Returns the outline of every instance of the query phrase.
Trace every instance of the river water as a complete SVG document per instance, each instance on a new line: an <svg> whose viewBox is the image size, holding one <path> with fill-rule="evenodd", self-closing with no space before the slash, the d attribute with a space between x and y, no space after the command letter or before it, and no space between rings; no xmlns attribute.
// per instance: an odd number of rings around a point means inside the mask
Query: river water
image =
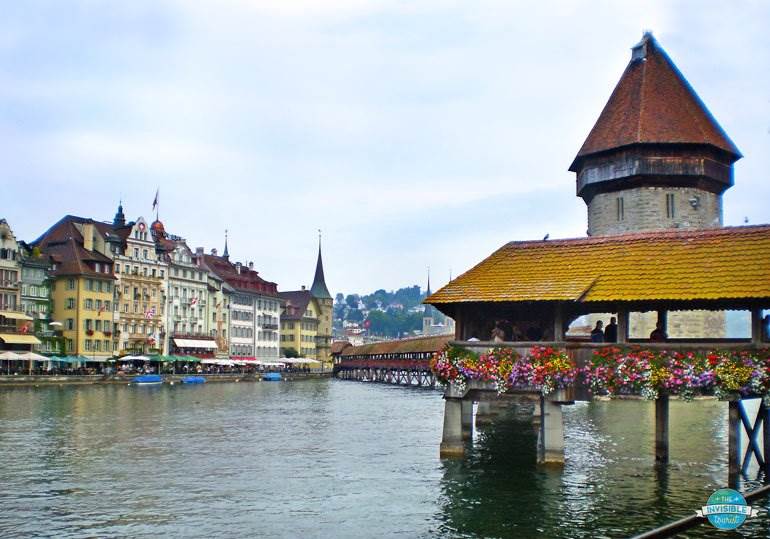
<svg viewBox="0 0 770 539"><path fill-rule="evenodd" d="M441 461L438 457L443 408L440 392L328 379L285 383L233 383L153 387L103 386L0 389L0 537L511 537L625 537L692 512L726 481L726 404L710 401L671 404L671 464L657 471L652 460L653 407L650 403L634 401L580 403L565 409L567 463L562 471L534 465L535 433L530 420L518 413L478 431L472 451L463 461ZM770 518L764 513L739 529L745 537L767 537ZM706 524L687 537L726 537Z"/></svg>

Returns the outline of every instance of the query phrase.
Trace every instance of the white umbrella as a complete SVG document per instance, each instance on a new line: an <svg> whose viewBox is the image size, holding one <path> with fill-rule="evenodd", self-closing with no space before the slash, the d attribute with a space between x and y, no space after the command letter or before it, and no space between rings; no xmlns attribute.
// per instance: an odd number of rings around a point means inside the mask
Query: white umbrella
<svg viewBox="0 0 770 539"><path fill-rule="evenodd" d="M21 359L25 360L46 361L50 361L50 358L41 355L33 352L26 352L19 355Z"/></svg>
<svg viewBox="0 0 770 539"><path fill-rule="evenodd" d="M6 351L1 353L0 354L0 360L20 360L23 358L18 354L10 351Z"/></svg>
<svg viewBox="0 0 770 539"><path fill-rule="evenodd" d="M149 361L150 359L149 357L141 355L129 355L118 358L118 360L123 361Z"/></svg>
<svg viewBox="0 0 770 539"><path fill-rule="evenodd" d="M63 326L63 323L58 321L53 321L48 324L50 326L59 327Z"/></svg>

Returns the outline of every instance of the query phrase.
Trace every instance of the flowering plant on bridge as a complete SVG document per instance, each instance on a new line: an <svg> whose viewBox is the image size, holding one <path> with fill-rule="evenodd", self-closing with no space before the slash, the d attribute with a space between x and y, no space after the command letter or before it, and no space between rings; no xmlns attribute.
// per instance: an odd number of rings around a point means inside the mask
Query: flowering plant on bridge
<svg viewBox="0 0 770 539"><path fill-rule="evenodd" d="M551 347L536 347L532 348L527 356L515 362L509 379L511 387L534 387L539 389L543 395L547 395L557 389L563 389L573 384L579 374L579 370L574 362L565 351L555 349Z"/></svg>
<svg viewBox="0 0 770 539"><path fill-rule="evenodd" d="M766 351L748 350L692 351L682 352L678 351L648 350L638 348L624 349L617 347L608 347L594 351L590 364L583 369L584 379L593 391L613 396L624 394L640 394L650 399L656 398L662 393L679 396L687 401L699 394L712 394L720 398L726 398L737 393L763 395L766 399L770 391L770 354Z"/></svg>
<svg viewBox="0 0 770 539"><path fill-rule="evenodd" d="M575 364L565 352L547 347L533 347L525 357L520 356L514 349L505 347L493 348L482 354L476 354L468 350L454 346L449 346L435 355L431 361L431 367L439 382L454 384L461 392L465 391L468 381L475 380L494 383L499 394L514 387L527 388L535 388L547 395L556 389L564 388L574 383L579 371Z"/></svg>

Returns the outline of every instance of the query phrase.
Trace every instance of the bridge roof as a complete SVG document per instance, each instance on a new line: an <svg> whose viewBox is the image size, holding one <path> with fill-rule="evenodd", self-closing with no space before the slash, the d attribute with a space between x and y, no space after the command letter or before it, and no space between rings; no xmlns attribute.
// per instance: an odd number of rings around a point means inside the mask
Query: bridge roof
<svg viewBox="0 0 770 539"><path fill-rule="evenodd" d="M458 277L426 299L427 303L440 306L468 302L536 302L540 301L605 302L699 301L770 299L770 225L698 230L671 230L623 235L544 241L509 242L467 272Z"/></svg>
<svg viewBox="0 0 770 539"><path fill-rule="evenodd" d="M353 356L391 354L426 353L435 352L442 349L448 342L454 339L454 335L439 335L404 339L374 343L358 346L351 346L344 349L341 354L342 357Z"/></svg>

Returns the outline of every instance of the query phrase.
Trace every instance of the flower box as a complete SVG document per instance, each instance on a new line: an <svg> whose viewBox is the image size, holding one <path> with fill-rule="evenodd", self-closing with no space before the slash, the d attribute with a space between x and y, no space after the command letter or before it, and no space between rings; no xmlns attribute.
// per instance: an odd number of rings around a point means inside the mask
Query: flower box
<svg viewBox="0 0 770 539"><path fill-rule="evenodd" d="M94 335L94 331L90 329L89 329L85 332L87 336L92 336Z"/></svg>

